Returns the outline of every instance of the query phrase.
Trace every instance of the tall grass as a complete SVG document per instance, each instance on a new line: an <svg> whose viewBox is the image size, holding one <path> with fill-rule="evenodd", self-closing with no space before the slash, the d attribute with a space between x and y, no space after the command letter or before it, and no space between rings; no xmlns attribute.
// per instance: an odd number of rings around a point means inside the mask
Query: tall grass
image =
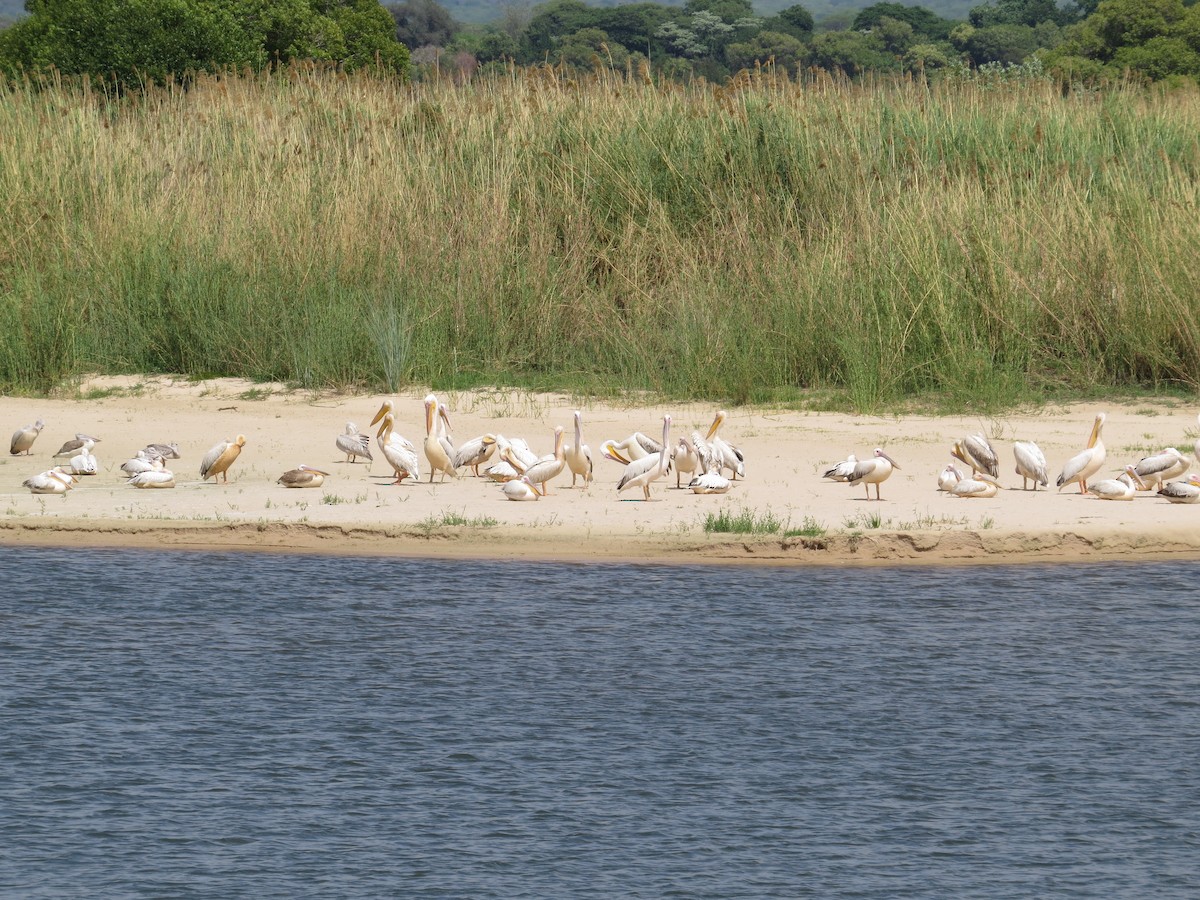
<svg viewBox="0 0 1200 900"><path fill-rule="evenodd" d="M513 73L470 85L413 85L299 69L274 74L202 78L193 85L112 100L80 85L0 86L0 388L37 392L89 371L237 375L314 385L396 387L410 379L449 388L500 382L602 392L641 387L675 395L749 401L786 398L806 389L834 390L860 410L915 396L990 406L1123 385L1200 386L1200 142L1200 95L1129 90L1063 96L1053 84L850 83L759 74L725 88L661 86L636 78L567 79L552 72Z"/></svg>

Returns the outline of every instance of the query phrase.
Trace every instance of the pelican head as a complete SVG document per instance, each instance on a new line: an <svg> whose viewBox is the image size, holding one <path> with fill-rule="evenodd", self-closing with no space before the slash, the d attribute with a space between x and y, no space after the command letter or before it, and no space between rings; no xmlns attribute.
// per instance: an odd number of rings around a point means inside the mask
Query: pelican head
<svg viewBox="0 0 1200 900"><path fill-rule="evenodd" d="M612 439L607 439L601 446L601 454L606 458L625 465L629 465L630 461L624 454L622 454Z"/></svg>
<svg viewBox="0 0 1200 900"><path fill-rule="evenodd" d="M375 424L376 421L381 421L379 429L377 433L377 438L381 439L385 439L385 435L390 434L394 426L394 417L390 409L385 412L384 411L382 417L378 414L371 424ZM391 405L389 400L387 405Z"/></svg>
<svg viewBox="0 0 1200 900"><path fill-rule="evenodd" d="M708 431L705 436L705 440L711 440L718 431L728 415L725 410L719 410L716 414L712 423Z"/></svg>
<svg viewBox="0 0 1200 900"><path fill-rule="evenodd" d="M369 424L374 425L384 419L389 414L394 413L394 403L389 399L384 401L379 410Z"/></svg>
<svg viewBox="0 0 1200 900"><path fill-rule="evenodd" d="M896 470L901 468L885 451L880 448L875 448L873 452L874 456L887 460Z"/></svg>
<svg viewBox="0 0 1200 900"><path fill-rule="evenodd" d="M1094 447L1101 436L1101 431L1106 419L1106 413L1102 412L1096 415L1093 427L1090 434L1087 446L1089 448Z"/></svg>
<svg viewBox="0 0 1200 900"><path fill-rule="evenodd" d="M312 472L319 475L329 477L331 473L301 463L297 468L301 471Z"/></svg>
<svg viewBox="0 0 1200 900"><path fill-rule="evenodd" d="M438 415L445 427L447 432L451 431L451 425L448 413L448 406L444 403L438 403Z"/></svg>

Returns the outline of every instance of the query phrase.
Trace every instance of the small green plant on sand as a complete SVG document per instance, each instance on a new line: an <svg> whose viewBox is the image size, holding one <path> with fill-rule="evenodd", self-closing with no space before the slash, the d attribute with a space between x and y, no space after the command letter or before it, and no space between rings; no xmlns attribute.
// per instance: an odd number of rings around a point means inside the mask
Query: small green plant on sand
<svg viewBox="0 0 1200 900"><path fill-rule="evenodd" d="M782 522L769 511L759 514L752 510L744 509L735 514L727 510L707 514L704 526L705 532L714 533L752 534L756 533L775 534L782 530Z"/></svg>

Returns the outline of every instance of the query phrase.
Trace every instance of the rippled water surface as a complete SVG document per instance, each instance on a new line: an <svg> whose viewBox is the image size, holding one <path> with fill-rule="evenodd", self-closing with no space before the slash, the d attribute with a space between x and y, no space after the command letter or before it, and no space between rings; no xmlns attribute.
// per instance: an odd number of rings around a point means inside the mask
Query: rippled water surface
<svg viewBox="0 0 1200 900"><path fill-rule="evenodd" d="M1200 566L1192 564L928 569L775 569L541 565L310 557L0 549L0 894L23 897L362 896L431 897L1200 897Z"/></svg>

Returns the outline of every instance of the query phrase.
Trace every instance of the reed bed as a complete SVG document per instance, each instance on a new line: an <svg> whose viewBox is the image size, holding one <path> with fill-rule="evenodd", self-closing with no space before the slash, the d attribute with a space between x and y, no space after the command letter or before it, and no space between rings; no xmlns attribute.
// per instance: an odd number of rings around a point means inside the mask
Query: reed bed
<svg viewBox="0 0 1200 900"><path fill-rule="evenodd" d="M567 78L555 72L515 72L467 85L398 82L295 68L272 74L199 78L192 84L113 99L82 84L0 86L0 385L7 390L48 391L86 372L233 375L306 385L392 389L413 381L446 388L498 383L607 394L633 389L738 402L789 401L816 390L863 411L913 397L992 408L1110 388L1200 387L1200 187L1200 95L1127 89L1064 95L1052 84L851 83L760 74L724 87L658 85L636 77Z"/></svg>

